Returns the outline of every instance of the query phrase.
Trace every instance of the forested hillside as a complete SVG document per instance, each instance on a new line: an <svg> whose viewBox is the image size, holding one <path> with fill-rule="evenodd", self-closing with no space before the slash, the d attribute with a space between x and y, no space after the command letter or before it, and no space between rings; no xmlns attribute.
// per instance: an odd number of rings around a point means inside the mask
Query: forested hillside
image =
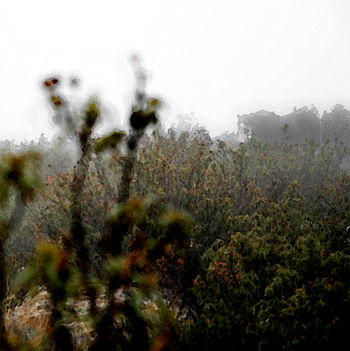
<svg viewBox="0 0 350 351"><path fill-rule="evenodd" d="M277 141L260 131L266 124L245 116L245 141L241 143L239 134L214 139L203 129L161 131L157 126L162 101L147 94L145 76L136 73L135 99L129 114L129 131L113 131L102 137L94 136L94 130L101 117L101 108L97 99L88 101L79 115L71 115L66 101L58 96L59 80L52 78L45 81L44 85L56 118L66 136L49 141L43 137L36 143L17 145L12 142L1 142L0 184L1 220L0 298L2 302L0 324L0 350L164 350L327 350L346 345L350 322L350 177L346 170L347 149L341 133L349 121L347 112L339 106L321 119L319 128L311 132L322 136L323 142L305 134L295 142L291 142L297 126L306 133L308 129L301 126L288 115L288 126L281 130ZM22 307L40 295L46 306L30 311ZM25 316L17 311L27 311Z"/></svg>

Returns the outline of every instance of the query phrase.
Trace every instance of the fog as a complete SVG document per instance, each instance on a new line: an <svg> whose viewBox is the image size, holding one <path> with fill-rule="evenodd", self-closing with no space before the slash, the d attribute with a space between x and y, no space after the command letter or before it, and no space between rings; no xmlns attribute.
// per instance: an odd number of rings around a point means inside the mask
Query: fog
<svg viewBox="0 0 350 351"><path fill-rule="evenodd" d="M100 1L97 7L94 1L61 1L58 5L39 0L34 3L19 0L0 4L1 71L0 89L2 102L0 139L38 139L42 132L50 137L57 131L50 123L50 115L41 88L42 79L57 73L67 84L72 77L78 77L81 82L80 90L73 93L79 99L96 93L102 101L111 126L116 126L127 118L132 78L128 61L129 55L136 51L142 56L150 78L149 90L164 97L168 106L163 115L164 124L169 126L184 116L205 127L214 135L237 129L237 116L265 109L280 115L289 114L294 106L298 108L315 105L320 111L331 110L335 103L350 107L348 81L350 54L350 24L348 20L350 5L347 0L311 0L306 2L301 0L231 1L146 1L130 1L126 2Z"/></svg>
<svg viewBox="0 0 350 351"><path fill-rule="evenodd" d="M340 0L159 1L34 1L16 1L0 4L1 63L0 68L1 119L0 138L0 307L0 350L214 350L231 348L237 350L317 350L342 349L348 342L350 319L350 110L349 78L350 46L349 1Z"/></svg>

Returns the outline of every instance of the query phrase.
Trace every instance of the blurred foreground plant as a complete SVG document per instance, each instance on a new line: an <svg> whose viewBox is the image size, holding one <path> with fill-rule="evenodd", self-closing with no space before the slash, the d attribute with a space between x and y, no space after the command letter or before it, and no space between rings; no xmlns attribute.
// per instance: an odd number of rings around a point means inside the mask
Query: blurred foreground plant
<svg viewBox="0 0 350 351"><path fill-rule="evenodd" d="M77 347L68 324L76 318L69 308L68 300L85 295L89 300L88 312L85 322L92 326L94 336L91 345L85 345L92 350L160 350L171 346L175 341L175 315L169 311L158 292L157 260L180 251L188 230L188 217L180 213L170 212L157 223L152 237L146 236L147 218L151 202L140 198L130 198L130 188L138 145L148 126L158 122L157 114L161 104L158 99L148 96L145 90L146 77L138 60L134 58L135 72L137 80L134 103L131 108L129 121L130 129L129 134L118 130L96 140L92 137L95 128L101 117L99 103L94 99L90 100L80 116L74 115L69 107L68 99L63 99L57 91L60 81L57 77L45 80L44 85L56 114L55 119L79 143L80 157L74 169L74 176L70 186L71 216L70 231L63 238L60 245L46 243L38 246L36 257L17 279L18 287L27 282L33 285L43 284L46 288L50 297L51 313L48 333L50 349L58 350L73 350ZM122 168L122 175L118 189L118 200L106 218L106 225L100 244L100 258L99 277L94 272L88 246L88 235L84 224L83 209L83 192L92 159L109 149L116 149L124 139L126 143L126 154ZM18 186L24 199L32 198L32 192L15 168L8 179ZM104 308L98 307L97 300L101 291L105 291L106 303ZM4 345L9 345L3 326ZM2 198L6 198L6 187L1 193Z"/></svg>
<svg viewBox="0 0 350 351"><path fill-rule="evenodd" d="M6 206L8 201L11 190L14 190L18 199L15 204L16 206L20 200L27 202L33 199L36 191L42 186L39 176L37 172L40 155L29 152L22 155L6 154L0 161L0 206ZM4 246L10 230L11 230L15 221L13 219L17 209L13 208L12 214L8 220L4 218L0 218L0 350L10 350L11 348L5 329L5 316L4 318L5 297L7 293L7 287L5 275L5 258Z"/></svg>

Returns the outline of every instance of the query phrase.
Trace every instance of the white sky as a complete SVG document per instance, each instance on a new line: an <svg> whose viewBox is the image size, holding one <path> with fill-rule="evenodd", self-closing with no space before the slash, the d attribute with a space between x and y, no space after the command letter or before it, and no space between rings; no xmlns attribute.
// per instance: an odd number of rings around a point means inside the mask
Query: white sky
<svg viewBox="0 0 350 351"><path fill-rule="evenodd" d="M151 73L150 91L163 95L170 108L166 113L169 117L193 112L196 120L208 128L214 135L234 128L237 115L265 109L281 114L290 112L294 106L316 105L321 113L338 102L350 109L350 0L344 0L175 0L93 0L62 0L58 1L40 0L2 0L0 4L0 78L1 118L0 138L36 139L42 132L49 136L54 132L49 123L49 113L40 84L42 78L51 73L58 73L67 80L71 74L76 74L82 79L83 91L96 92L109 109L116 123L125 117L129 95L132 87L132 75L128 62L128 55L135 50L141 53L147 71Z"/></svg>

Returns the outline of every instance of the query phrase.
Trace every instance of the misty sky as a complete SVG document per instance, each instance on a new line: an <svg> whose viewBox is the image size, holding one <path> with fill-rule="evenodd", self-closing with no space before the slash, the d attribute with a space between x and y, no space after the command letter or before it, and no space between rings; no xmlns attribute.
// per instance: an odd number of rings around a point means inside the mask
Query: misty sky
<svg viewBox="0 0 350 351"><path fill-rule="evenodd" d="M179 114L194 114L195 119L210 130L214 135L234 128L237 115L265 109L281 114L290 112L294 106L316 105L321 113L338 102L350 109L350 0L229 0L225 1L185 0L170 1L166 0L101 0L97 1L81 0L56 1L40 0L13 0L0 2L0 37L1 53L0 64L1 120L0 138L35 139L42 133L51 136L53 132L49 122L49 113L40 83L42 78L52 73L59 73L66 82L73 75L82 79L82 94L98 94L109 112L109 123L115 127L125 117L132 87L132 74L128 62L129 54L136 51L141 53L145 67L150 74L150 91L163 96L168 104L168 110L164 112L169 121Z"/></svg>

